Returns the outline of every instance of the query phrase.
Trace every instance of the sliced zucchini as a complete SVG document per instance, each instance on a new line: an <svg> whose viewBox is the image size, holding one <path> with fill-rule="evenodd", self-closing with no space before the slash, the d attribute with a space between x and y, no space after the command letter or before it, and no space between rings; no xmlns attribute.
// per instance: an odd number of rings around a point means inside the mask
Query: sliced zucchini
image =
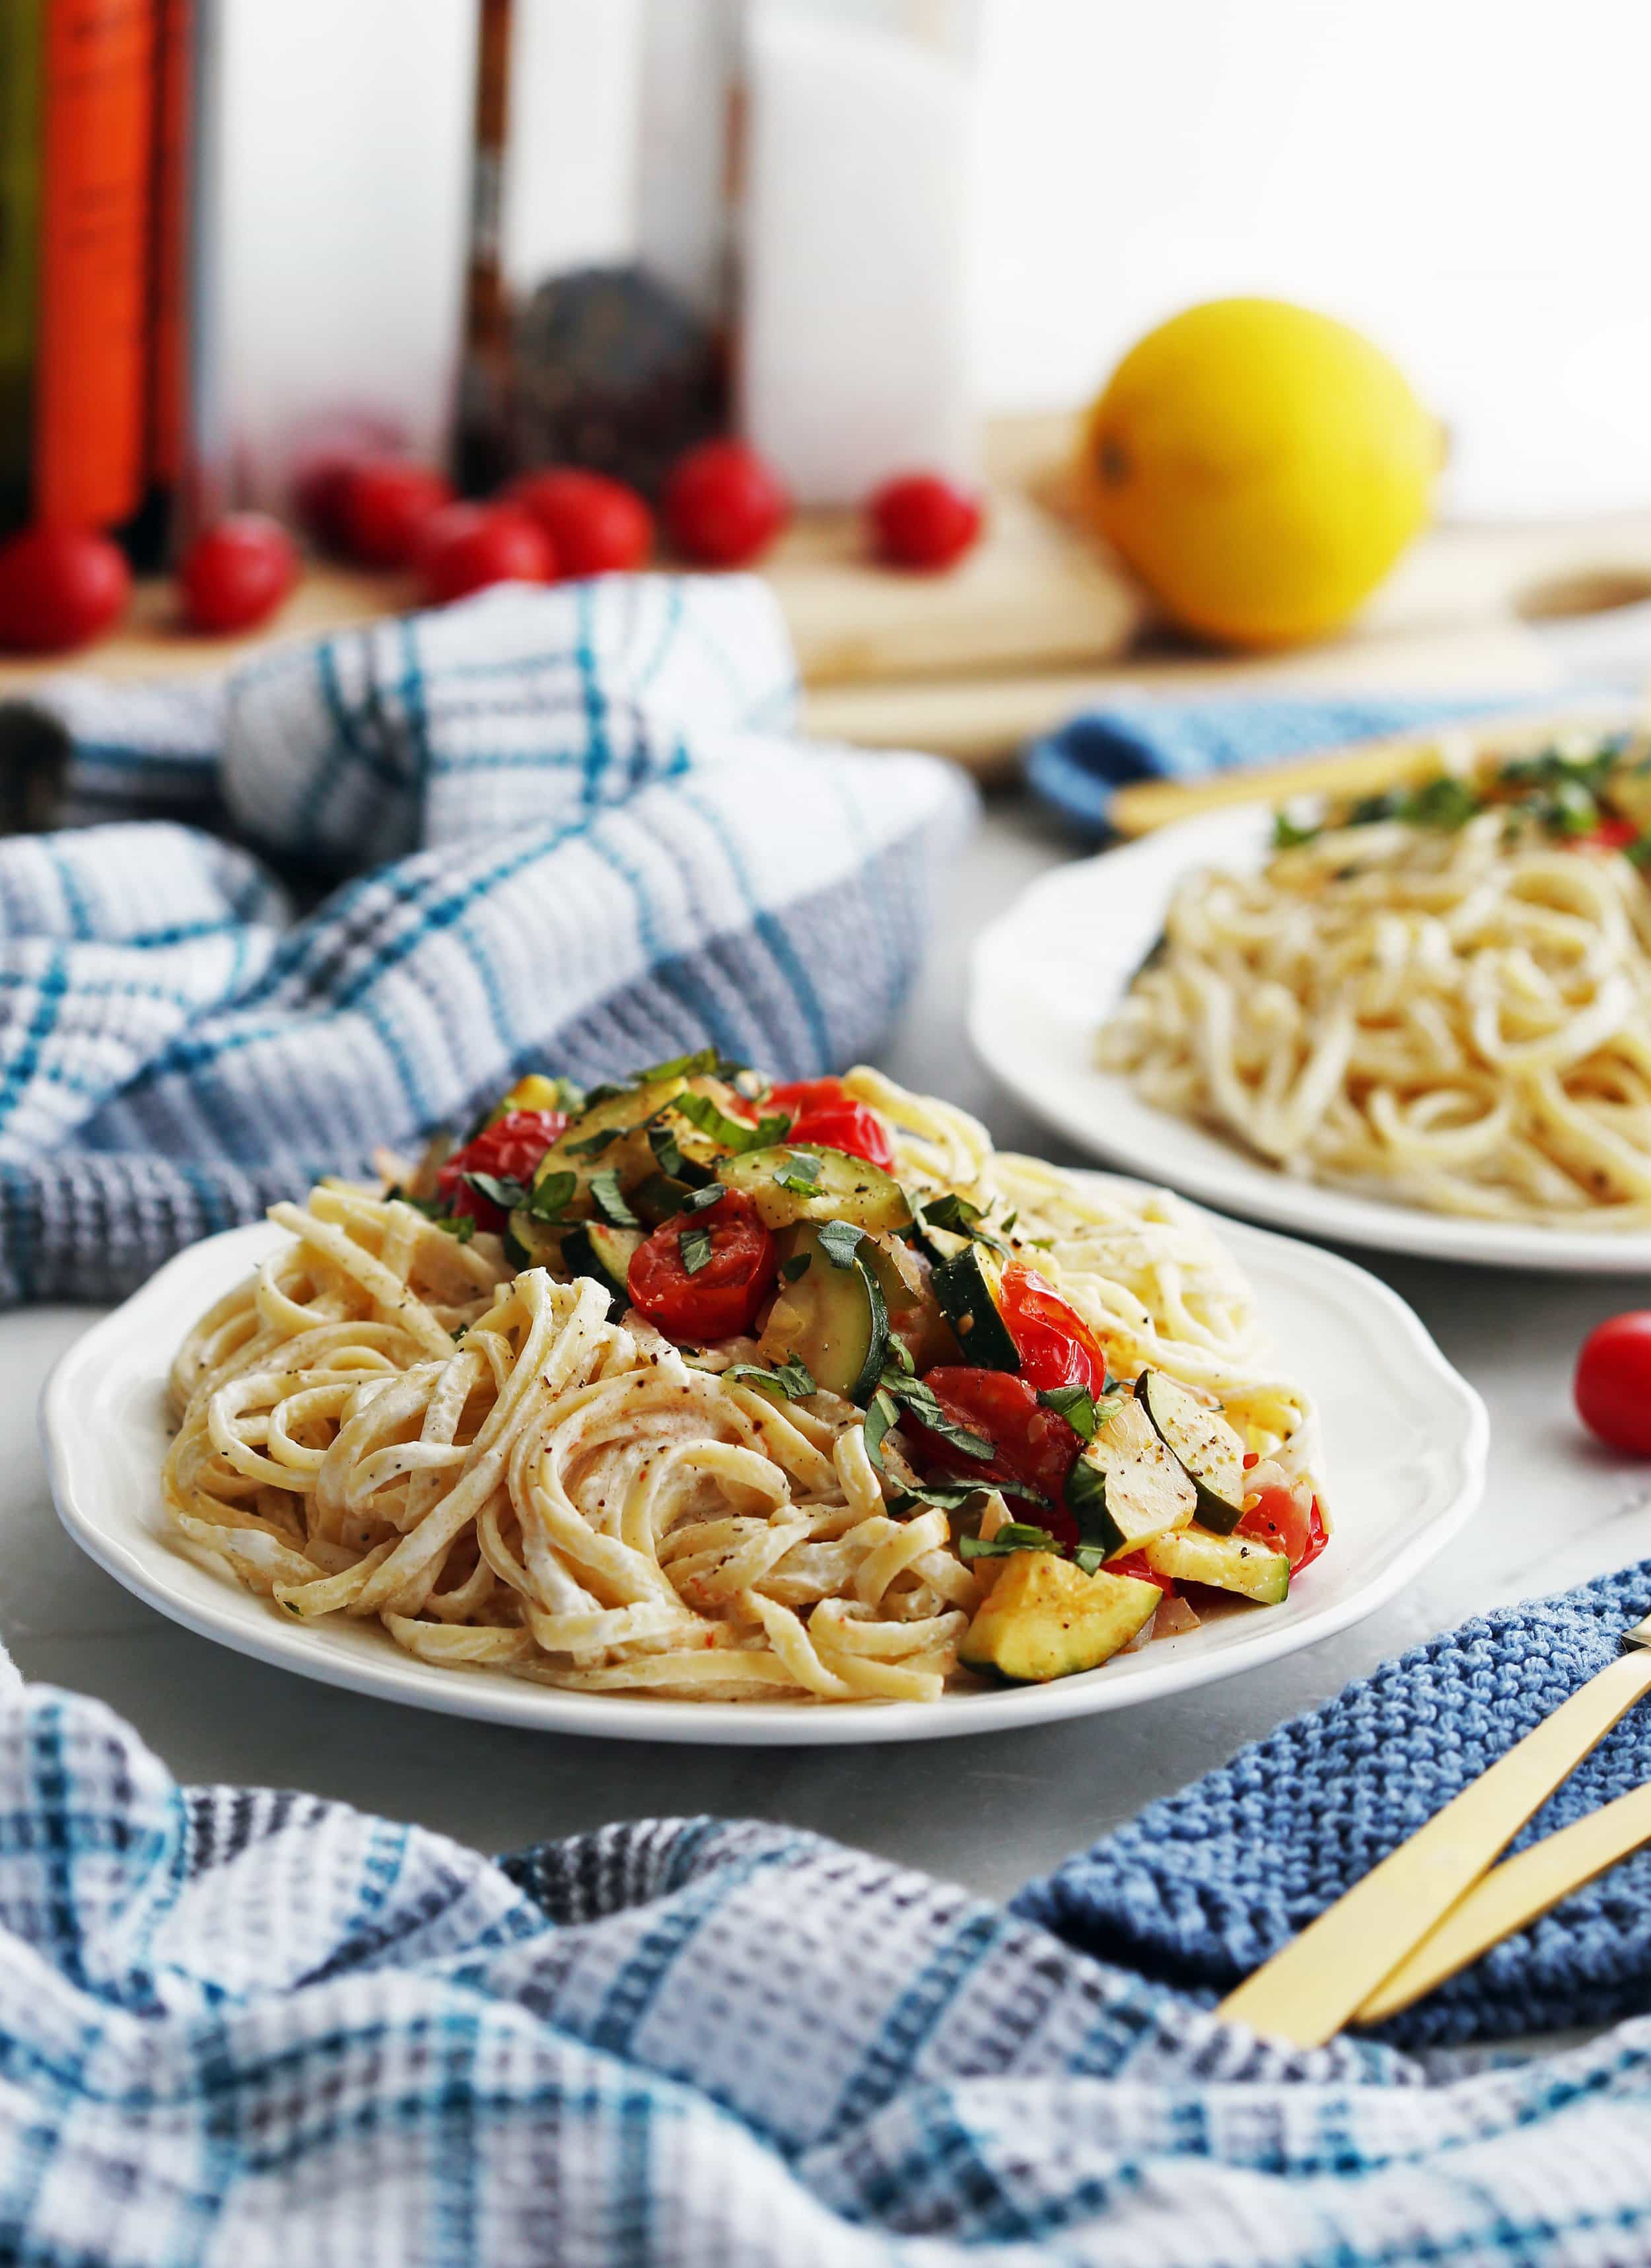
<svg viewBox="0 0 1651 2268"><path fill-rule="evenodd" d="M1083 1543L1099 1548L1109 1559L1138 1550L1152 1536L1189 1526L1198 1504L1194 1483L1155 1432L1142 1403L1126 1395L1097 1406L1102 1421L1069 1474L1064 1493Z"/></svg>
<svg viewBox="0 0 1651 2268"><path fill-rule="evenodd" d="M704 1187L715 1177L716 1166L728 1152L727 1148L669 1105L644 1129L653 1164L660 1174L690 1189Z"/></svg>
<svg viewBox="0 0 1651 2268"><path fill-rule="evenodd" d="M1090 1575L1048 1550L1024 1550L1005 1557L986 1599L977 1610L959 1648L959 1663L978 1674L1011 1683L1043 1682L1095 1668L1129 1644L1151 1619L1162 1596L1157 1585L1099 1570Z"/></svg>
<svg viewBox="0 0 1651 2268"><path fill-rule="evenodd" d="M520 1264L525 1267L545 1267L560 1277L564 1272L561 1256L566 1230L540 1220L524 1208L516 1208L510 1215L509 1233L526 1256Z"/></svg>
<svg viewBox="0 0 1651 2268"><path fill-rule="evenodd" d="M1244 1447L1241 1439L1223 1416L1163 1373L1148 1369L1137 1379L1135 1391L1155 1431L1193 1482L1197 1496L1197 1519L1206 1528L1223 1536L1231 1533L1242 1517L1244 1493Z"/></svg>
<svg viewBox="0 0 1651 2268"><path fill-rule="evenodd" d="M1000 1270L993 1254L972 1241L951 1258L936 1264L931 1279L940 1310L957 1337L965 1364L1009 1372L1018 1372L1021 1358L996 1304Z"/></svg>
<svg viewBox="0 0 1651 2268"><path fill-rule="evenodd" d="M645 1240L642 1233L594 1221L563 1232L560 1259L568 1276L594 1278L623 1306L629 1304L628 1273L631 1259Z"/></svg>
<svg viewBox="0 0 1651 2268"><path fill-rule="evenodd" d="M1223 1534L1212 1535L1195 1527L1153 1537L1143 1548L1145 1559L1155 1571L1181 1581L1203 1584L1239 1594L1264 1605L1279 1605L1288 1594L1290 1563L1284 1554L1270 1550L1254 1539Z"/></svg>
<svg viewBox="0 0 1651 2268"><path fill-rule="evenodd" d="M771 1367L792 1357L803 1361L818 1387L865 1404L874 1392L888 1355L888 1330L887 1310L876 1277L858 1248L844 1265L822 1248L817 1227L798 1224L787 1233L783 1243L781 1283L759 1343L763 1358ZM787 1277L785 1266L800 1259L807 1265Z"/></svg>
<svg viewBox="0 0 1651 2268"><path fill-rule="evenodd" d="M910 1207L898 1182L877 1167L839 1150L776 1145L724 1159L717 1167L718 1178L726 1186L749 1195L764 1226L775 1230L801 1221L845 1220L872 1233L898 1231L910 1226Z"/></svg>
<svg viewBox="0 0 1651 2268"><path fill-rule="evenodd" d="M689 1183L659 1173L646 1176L628 1192L628 1202L642 1220L652 1228L678 1215L697 1192Z"/></svg>

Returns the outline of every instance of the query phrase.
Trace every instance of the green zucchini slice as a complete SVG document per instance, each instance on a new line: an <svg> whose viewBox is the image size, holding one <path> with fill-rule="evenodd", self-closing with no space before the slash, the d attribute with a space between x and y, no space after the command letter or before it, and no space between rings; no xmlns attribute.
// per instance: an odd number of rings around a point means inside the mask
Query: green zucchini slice
<svg viewBox="0 0 1651 2268"><path fill-rule="evenodd" d="M875 1275L858 1249L846 1264L833 1261L821 1247L817 1228L800 1224L785 1239L783 1266L802 1258L806 1267L788 1278L785 1273L760 1341L761 1354L771 1366L794 1357L804 1363L819 1388L865 1404L875 1390L888 1354L888 1311Z"/></svg>
<svg viewBox="0 0 1651 2268"><path fill-rule="evenodd" d="M1137 1379L1135 1391L1153 1427L1193 1483L1197 1495L1197 1519L1206 1528L1223 1536L1231 1533L1242 1517L1244 1493L1244 1444L1225 1418L1165 1373L1148 1369Z"/></svg>
<svg viewBox="0 0 1651 2268"><path fill-rule="evenodd" d="M1107 1558L1128 1555L1155 1535L1190 1525L1198 1503L1194 1484L1154 1430L1142 1403L1125 1395L1097 1405L1101 1422L1065 1481L1065 1498L1084 1543L1099 1548Z"/></svg>
<svg viewBox="0 0 1651 2268"><path fill-rule="evenodd" d="M1249 1537L1207 1534L1197 1527L1154 1536L1143 1548L1146 1563L1157 1572L1180 1581L1202 1584L1236 1594L1264 1605L1279 1605L1289 1593L1290 1565L1286 1557Z"/></svg>
<svg viewBox="0 0 1651 2268"><path fill-rule="evenodd" d="M629 1305L628 1274L630 1261L645 1240L641 1232L616 1227L600 1222L590 1222L563 1232L561 1252L563 1266L570 1276L590 1278L600 1283L622 1307Z"/></svg>
<svg viewBox="0 0 1651 2268"><path fill-rule="evenodd" d="M1046 1550L1023 1550L1007 1556L959 1647L959 1663L979 1675L1006 1683L1043 1682L1096 1668L1131 1641L1153 1617L1162 1596L1155 1585L1100 1570L1089 1574Z"/></svg>
<svg viewBox="0 0 1651 2268"><path fill-rule="evenodd" d="M910 1208L899 1182L879 1167L842 1151L806 1146L772 1145L721 1160L716 1175L727 1187L749 1195L764 1226L774 1230L803 1221L844 1220L872 1233L902 1230L910 1226Z"/></svg>
<svg viewBox="0 0 1651 2268"><path fill-rule="evenodd" d="M943 1315L956 1336L965 1364L1009 1372L1020 1370L1020 1356L996 1302L1000 1271L993 1256L977 1243L969 1243L953 1258L939 1263L932 1270L932 1287Z"/></svg>

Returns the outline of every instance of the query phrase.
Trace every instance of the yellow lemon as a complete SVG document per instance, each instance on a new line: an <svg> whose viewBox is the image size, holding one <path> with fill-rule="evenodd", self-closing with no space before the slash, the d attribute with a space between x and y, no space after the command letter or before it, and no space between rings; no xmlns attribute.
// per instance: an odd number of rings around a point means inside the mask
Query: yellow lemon
<svg viewBox="0 0 1651 2268"><path fill-rule="evenodd" d="M1380 582L1426 519L1441 453L1441 434L1393 363L1353 329L1313 311L1265 298L1231 298L1193 306L1148 335L1125 356L1088 416L1080 460L1085 508L1174 621L1203 637L1244 647L1284 646L1326 634L1345 622Z"/></svg>

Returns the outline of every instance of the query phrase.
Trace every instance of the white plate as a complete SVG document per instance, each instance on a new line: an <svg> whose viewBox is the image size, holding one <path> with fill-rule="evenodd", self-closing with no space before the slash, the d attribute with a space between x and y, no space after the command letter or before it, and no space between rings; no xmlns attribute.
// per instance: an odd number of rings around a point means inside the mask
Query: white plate
<svg viewBox="0 0 1651 2268"><path fill-rule="evenodd" d="M578 1734L711 1744L816 1745L934 1737L1003 1729L1147 1702L1286 1655L1367 1616L1418 1573L1467 1520L1483 1491L1488 1424L1479 1396L1449 1367L1413 1314L1391 1291L1346 1261L1257 1230L1220 1222L1219 1231L1248 1270L1267 1317L1282 1372L1306 1385L1320 1404L1335 1543L1279 1609L1234 1609L1194 1631L1050 1685L947 1695L936 1705L724 1704L560 1691L497 1673L438 1668L406 1654L380 1627L340 1617L313 1626L298 1624L174 1543L164 1521L157 1479L169 1439L163 1393L170 1357L195 1318L269 1253L280 1233L262 1223L212 1237L180 1256L67 1351L44 1389L41 1425L55 1499L69 1533L122 1585L186 1627L250 1655L339 1686L456 1714Z"/></svg>
<svg viewBox="0 0 1651 2268"><path fill-rule="evenodd" d="M1260 865L1271 835L1271 808L1249 804L1183 821L1126 847L1063 866L1042 878L977 939L973 952L968 1029L977 1053L1003 1084L1074 1143L1095 1154L1221 1208L1317 1238L1437 1258L1570 1273L1651 1274L1651 1232L1593 1233L1464 1219L1323 1187L1279 1171L1211 1131L1142 1101L1124 1078L1100 1071L1092 1061L1095 1037L1160 932L1175 885L1190 868L1209 865L1251 871Z"/></svg>

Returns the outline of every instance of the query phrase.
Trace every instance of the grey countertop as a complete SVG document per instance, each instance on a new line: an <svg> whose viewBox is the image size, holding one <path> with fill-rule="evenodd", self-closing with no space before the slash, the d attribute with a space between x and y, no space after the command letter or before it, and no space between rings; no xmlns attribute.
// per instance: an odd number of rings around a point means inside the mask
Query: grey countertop
<svg viewBox="0 0 1651 2268"><path fill-rule="evenodd" d="M1569 1373L1578 1343L1594 1321L1651 1295L1636 1281L1537 1277L1364 1256L1406 1299L1488 1403L1493 1425L1489 1489L1479 1515L1417 1583L1367 1623L1279 1663L1171 1700L1099 1718L970 1739L836 1750L707 1749L556 1738L404 1709L310 1683L236 1655L162 1620L83 1557L55 1522L35 1436L35 1403L53 1361L92 1318L88 1309L44 1308L0 1317L0 1509L8 1537L0 1631L25 1675L99 1696L131 1721L181 1778L297 1785L499 1851L622 1817L699 1812L755 1815L805 1826L999 1895L1410 1642L1491 1605L1565 1585L1651 1552L1645 1469L1609 1457L1585 1440L1569 1411ZM1078 1160L992 1085L969 1056L962 1029L968 947L974 932L1069 848L1026 803L996 801L969 850L947 876L926 971L883 1060L902 1081L949 1095L978 1112L1000 1143Z"/></svg>

